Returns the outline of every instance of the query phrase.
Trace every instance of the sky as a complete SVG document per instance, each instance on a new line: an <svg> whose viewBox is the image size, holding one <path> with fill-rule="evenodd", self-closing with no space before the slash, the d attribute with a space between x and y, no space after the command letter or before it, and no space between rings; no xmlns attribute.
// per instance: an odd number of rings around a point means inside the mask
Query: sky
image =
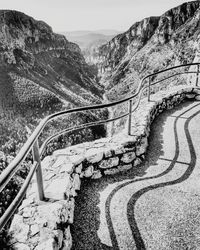
<svg viewBox="0 0 200 250"><path fill-rule="evenodd" d="M0 0L0 9L8 9L17 10L31 16L37 20L43 20L52 27L55 32L59 32L79 30L88 30L111 29L121 31L125 31L137 21L139 21L146 17L161 15L168 10L181 4L188 0Z"/></svg>

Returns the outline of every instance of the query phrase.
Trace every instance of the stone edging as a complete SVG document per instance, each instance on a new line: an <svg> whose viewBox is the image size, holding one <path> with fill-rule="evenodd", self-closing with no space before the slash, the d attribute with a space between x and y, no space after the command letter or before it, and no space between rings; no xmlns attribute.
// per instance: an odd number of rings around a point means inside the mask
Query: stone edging
<svg viewBox="0 0 200 250"><path fill-rule="evenodd" d="M163 91L151 96L151 103L143 99L139 107L132 117L132 122L131 135L127 135L127 130L119 134L109 138L105 138L69 147L65 149L55 151L52 156L46 157L42 163L45 190L45 194L48 200L44 202L39 202L36 196L37 192L35 179L33 181L27 193L27 197L23 202L12 222L10 230L15 249L26 250L34 249L37 250L45 250L70 249L72 244L72 240L70 232L70 226L73 222L74 210L74 198L81 187L81 178L87 178L96 179L106 175L114 174L123 171L127 170L140 164L145 157L145 153L148 145L148 139L151 123L157 115L167 109L171 109L176 105L182 102L185 98L200 100L200 88L183 85L173 88L169 91Z"/></svg>

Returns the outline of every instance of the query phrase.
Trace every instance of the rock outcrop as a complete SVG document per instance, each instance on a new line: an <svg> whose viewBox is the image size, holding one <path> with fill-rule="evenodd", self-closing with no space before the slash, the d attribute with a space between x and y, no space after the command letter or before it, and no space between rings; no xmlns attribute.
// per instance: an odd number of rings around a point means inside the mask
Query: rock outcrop
<svg viewBox="0 0 200 250"><path fill-rule="evenodd" d="M64 36L53 33L52 28L42 21L37 21L30 17L20 12L8 10L0 10L0 72L1 76L0 83L0 106L2 110L16 110L20 108L25 104L25 110L32 101L45 103L44 99L48 99L50 95L59 103L58 99L62 99L66 102L76 105L85 105L94 102L100 102L102 90L97 84L96 77L91 68L86 63L80 49L77 45L66 40Z"/></svg>

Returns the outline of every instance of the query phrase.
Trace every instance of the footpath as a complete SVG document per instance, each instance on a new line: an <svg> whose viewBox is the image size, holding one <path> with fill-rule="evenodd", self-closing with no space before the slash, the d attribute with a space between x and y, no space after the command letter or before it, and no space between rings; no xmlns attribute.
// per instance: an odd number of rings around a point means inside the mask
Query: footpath
<svg viewBox="0 0 200 250"><path fill-rule="evenodd" d="M196 101L192 102L188 101L178 106L172 110L165 111L156 118L152 125L149 140L149 145L145 161L139 166L133 167L131 170L111 176L107 176L98 180L89 180L85 179L82 183L82 188L79 194L75 200L75 220L72 227L73 249L125 249L123 250L144 249L162 250L173 249L200 249L200 102Z"/></svg>

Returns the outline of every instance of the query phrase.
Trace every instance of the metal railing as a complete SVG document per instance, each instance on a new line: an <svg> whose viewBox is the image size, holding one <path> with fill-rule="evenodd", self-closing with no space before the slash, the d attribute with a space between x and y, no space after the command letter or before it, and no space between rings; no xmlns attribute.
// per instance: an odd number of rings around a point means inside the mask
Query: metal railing
<svg viewBox="0 0 200 250"><path fill-rule="evenodd" d="M162 70L148 75L141 80L135 93L128 97L121 100L105 104L81 107L76 108L59 112L48 116L41 121L32 134L23 146L15 158L1 174L0 177L0 191L2 191L7 184L20 168L20 164L24 161L28 154L32 151L33 159L33 163L31 168L20 190L15 198L6 210L3 215L0 219L0 230L1 230L14 213L21 202L33 177L34 173L36 173L36 177L38 189L39 199L44 201L45 197L43 183L41 163L41 157L44 152L45 148L48 144L50 142L57 137L66 133L85 128L103 124L115 121L128 116L128 134L131 135L131 123L132 113L136 110L139 105L141 98L144 89L148 88L148 92L147 97L150 102L151 86L178 75L191 73L196 74L196 86L198 86L199 71L199 67L200 63L191 63L187 64L176 66ZM65 115L79 112L84 111L99 110L112 107L127 102L129 102L128 108L128 112L115 118L93 122L88 123L65 129L48 138L42 145L39 149L38 143L38 139L42 132L49 122L58 117ZM188 67L191 66L197 66L197 71L189 71L179 72L155 82L151 82L152 77L165 72L174 70L175 69ZM137 97L138 98L133 107L133 99ZM149 80L147 85L144 84L146 79L150 79Z"/></svg>

